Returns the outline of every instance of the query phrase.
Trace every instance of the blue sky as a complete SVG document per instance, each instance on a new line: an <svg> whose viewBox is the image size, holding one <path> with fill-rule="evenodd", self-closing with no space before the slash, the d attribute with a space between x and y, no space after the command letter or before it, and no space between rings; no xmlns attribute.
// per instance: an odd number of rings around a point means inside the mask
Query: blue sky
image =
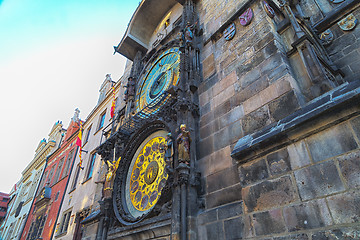
<svg viewBox="0 0 360 240"><path fill-rule="evenodd" d="M41 0L0 0L0 90L0 107L2 116L0 122L2 128L0 140L1 161L0 176L0 192L9 192L11 188L21 177L21 173L28 163L33 159L36 147L42 138L48 138L48 134L55 122L61 120L66 128L75 108L79 108L81 118L85 119L97 102L99 88L108 72L112 75L113 80L117 81L121 76L124 68L125 60L120 54L113 55L113 46L119 43L124 33L132 15L140 1L108 0L61 0L57 1Z"/></svg>

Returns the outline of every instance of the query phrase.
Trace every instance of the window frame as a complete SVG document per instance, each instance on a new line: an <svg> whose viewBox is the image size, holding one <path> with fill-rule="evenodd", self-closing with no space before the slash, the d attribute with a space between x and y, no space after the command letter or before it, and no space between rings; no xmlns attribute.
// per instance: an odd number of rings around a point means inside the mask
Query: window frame
<svg viewBox="0 0 360 240"><path fill-rule="evenodd" d="M66 178L64 177L68 176L70 169L71 163L74 156L75 150L76 149L72 149L69 153L67 157L67 161L65 163L63 171L61 175L61 179Z"/></svg>
<svg viewBox="0 0 360 240"><path fill-rule="evenodd" d="M27 234L26 240L36 240L40 238L42 236L45 225L47 218L47 216L44 211L40 214L35 216L35 220L33 220L30 226L29 230Z"/></svg>
<svg viewBox="0 0 360 240"><path fill-rule="evenodd" d="M37 191L36 196L39 194L40 194L46 183L46 182L49 172L50 171L46 170L43 175L41 181L40 179L39 187Z"/></svg>
<svg viewBox="0 0 360 240"><path fill-rule="evenodd" d="M12 235L14 231L14 229L15 221L11 223L8 230L6 237L6 239L11 239Z"/></svg>
<svg viewBox="0 0 360 240"><path fill-rule="evenodd" d="M52 184L52 180L54 176L54 174L57 164L55 163L51 168L45 184L46 184L48 183L50 187Z"/></svg>
<svg viewBox="0 0 360 240"><path fill-rule="evenodd" d="M56 169L54 177L53 184L51 185L55 185L61 178L61 176L60 178L61 174L64 164L65 157L62 157L58 163Z"/></svg>
<svg viewBox="0 0 360 240"><path fill-rule="evenodd" d="M69 227L70 220L72 211L72 209L70 209L66 211L62 214L62 217L59 226L58 232L56 236L65 235L66 235L67 231ZM64 228L65 226L65 230Z"/></svg>
<svg viewBox="0 0 360 240"><path fill-rule="evenodd" d="M97 131L98 131L104 127L106 115L106 111L107 110L103 111L100 115L98 126Z"/></svg>
<svg viewBox="0 0 360 240"><path fill-rule="evenodd" d="M88 162L88 167L86 173L86 177L84 182L85 182L91 178L92 178L93 174L94 167L97 153L95 152L91 154L89 164Z"/></svg>
<svg viewBox="0 0 360 240"><path fill-rule="evenodd" d="M36 190L36 188L41 179L40 180L41 176L41 171L38 171L35 176L32 184L31 188L29 189L28 200L33 197L34 197L34 194Z"/></svg>
<svg viewBox="0 0 360 240"><path fill-rule="evenodd" d="M90 135L92 127L92 125L90 125L87 129L85 140L83 144L84 145L88 142Z"/></svg>
<svg viewBox="0 0 360 240"><path fill-rule="evenodd" d="M74 177L74 178L72 183L70 192L71 192L76 189L76 187L80 173L80 167L78 164L77 167Z"/></svg>

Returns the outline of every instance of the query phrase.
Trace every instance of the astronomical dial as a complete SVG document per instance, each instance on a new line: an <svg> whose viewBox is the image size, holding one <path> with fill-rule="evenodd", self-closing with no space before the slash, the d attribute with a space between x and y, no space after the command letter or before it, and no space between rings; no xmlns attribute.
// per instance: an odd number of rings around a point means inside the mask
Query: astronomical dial
<svg viewBox="0 0 360 240"><path fill-rule="evenodd" d="M136 105L137 111L140 111L146 107L153 108L151 109L155 110L160 107L165 103L161 102L162 93L173 86L177 86L179 79L179 73L180 53L178 48L171 48L161 54L153 63L148 65L144 72L142 79L139 83L139 87L137 92L136 101Z"/></svg>
<svg viewBox="0 0 360 240"><path fill-rule="evenodd" d="M162 190L166 183L168 176L165 169L166 163L164 159L164 149L166 132L161 130L150 135L140 146L133 157L132 161L128 170L126 181L126 206L130 214L135 218L137 218L148 213L153 208L160 198Z"/></svg>

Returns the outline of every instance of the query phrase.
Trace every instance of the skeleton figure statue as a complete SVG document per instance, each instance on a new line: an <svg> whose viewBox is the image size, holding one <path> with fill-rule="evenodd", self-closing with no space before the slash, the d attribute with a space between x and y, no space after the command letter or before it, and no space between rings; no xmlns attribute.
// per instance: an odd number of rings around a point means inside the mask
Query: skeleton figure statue
<svg viewBox="0 0 360 240"><path fill-rule="evenodd" d="M183 32L183 45L184 43L187 47L191 47L192 45L193 40L194 36L194 32L195 26L190 24L190 22L187 22L187 23L186 27L182 30Z"/></svg>
<svg viewBox="0 0 360 240"><path fill-rule="evenodd" d="M171 174L173 171L173 141L171 137L172 136L171 133L168 133L165 139L165 153L164 155L166 164L166 168L167 172Z"/></svg>
<svg viewBox="0 0 360 240"><path fill-rule="evenodd" d="M127 101L135 96L135 79L134 81L133 77L129 77L128 80L128 82L126 86L125 87L126 89L124 95L124 101Z"/></svg>

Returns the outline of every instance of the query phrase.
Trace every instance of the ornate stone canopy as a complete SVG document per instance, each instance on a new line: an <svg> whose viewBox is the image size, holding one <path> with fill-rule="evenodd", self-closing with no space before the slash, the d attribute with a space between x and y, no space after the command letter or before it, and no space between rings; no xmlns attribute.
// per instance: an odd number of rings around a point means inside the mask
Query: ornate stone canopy
<svg viewBox="0 0 360 240"><path fill-rule="evenodd" d="M125 34L121 41L117 47L115 47L115 51L123 55L127 58L133 61L137 52L140 51L145 52L149 49L149 45L150 39L152 35L159 23L167 12L176 4L182 1L170 0L143 0L140 4L135 12L132 17Z"/></svg>

